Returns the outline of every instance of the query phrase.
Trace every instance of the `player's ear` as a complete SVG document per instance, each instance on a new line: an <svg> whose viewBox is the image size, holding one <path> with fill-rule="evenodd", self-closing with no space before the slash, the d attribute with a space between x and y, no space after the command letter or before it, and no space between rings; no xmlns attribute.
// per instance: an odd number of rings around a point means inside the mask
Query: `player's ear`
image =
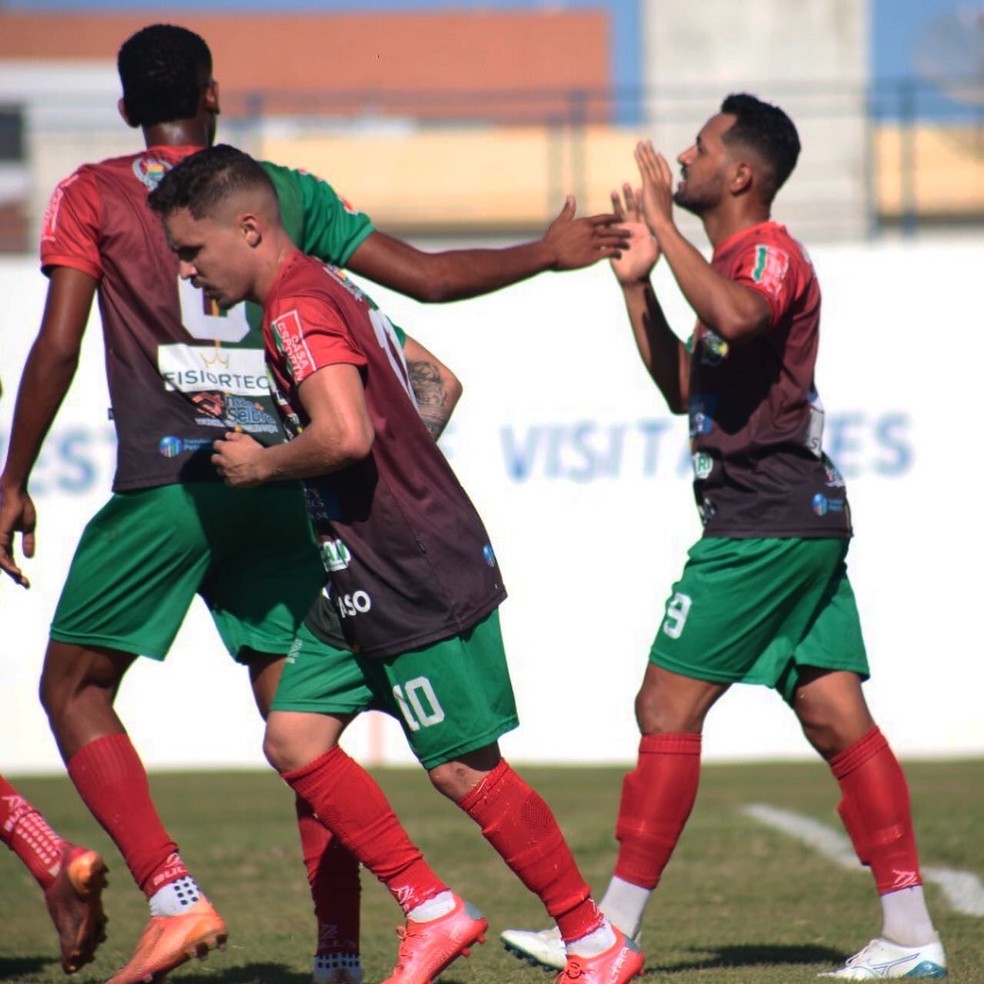
<svg viewBox="0 0 984 984"><path fill-rule="evenodd" d="M136 128L138 124L132 122L127 110L124 99L121 97L118 101L118 111L121 117L127 125L132 128Z"/></svg>
<svg viewBox="0 0 984 984"><path fill-rule="evenodd" d="M745 191L751 186L753 178L753 169L747 162L739 161L736 165L732 177L730 189L733 194L738 194Z"/></svg>
<svg viewBox="0 0 984 984"><path fill-rule="evenodd" d="M210 79L206 87L204 96L205 106L207 110L218 116L220 112L219 99L219 85L216 80Z"/></svg>
<svg viewBox="0 0 984 984"><path fill-rule="evenodd" d="M249 247L254 248L261 242L262 236L256 216L251 213L244 213L240 219L240 226L243 237Z"/></svg>

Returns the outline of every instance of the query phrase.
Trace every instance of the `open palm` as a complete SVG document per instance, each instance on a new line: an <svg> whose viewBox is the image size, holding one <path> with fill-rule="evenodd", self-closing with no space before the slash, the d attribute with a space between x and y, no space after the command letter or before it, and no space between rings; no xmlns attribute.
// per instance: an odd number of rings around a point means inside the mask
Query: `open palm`
<svg viewBox="0 0 984 984"><path fill-rule="evenodd" d="M612 192L611 198L613 207L619 226L627 232L629 245L620 255L610 260L613 271L619 283L627 284L648 278L660 255L659 248L645 221L642 210L642 194L626 183L620 192Z"/></svg>

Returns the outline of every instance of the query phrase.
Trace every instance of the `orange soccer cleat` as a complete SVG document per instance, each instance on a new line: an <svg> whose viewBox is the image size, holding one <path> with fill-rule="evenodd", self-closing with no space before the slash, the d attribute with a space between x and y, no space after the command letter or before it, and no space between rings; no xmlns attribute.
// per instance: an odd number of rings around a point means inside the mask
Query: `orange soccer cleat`
<svg viewBox="0 0 984 984"><path fill-rule="evenodd" d="M201 896L188 911L173 916L152 916L145 927L133 955L127 965L111 977L106 984L140 984L159 981L170 971L194 957L204 960L211 949L224 949L228 934L225 923L205 897Z"/></svg>
<svg viewBox="0 0 984 984"><path fill-rule="evenodd" d="M46 905L59 937L63 970L70 975L92 960L98 945L106 939L105 927L107 920L102 907L101 894L106 884L107 867L98 853L66 842L57 874L44 893Z"/></svg>
<svg viewBox="0 0 984 984"><path fill-rule="evenodd" d="M565 968L555 980L555 984L568 984L573 981L579 984L625 984L642 973L644 960L643 955L636 943L627 937L616 927L612 926L616 939L614 945L595 956L569 956Z"/></svg>
<svg viewBox="0 0 984 984"><path fill-rule="evenodd" d="M449 913L434 920L419 923L408 918L406 926L396 929L401 940L394 972L383 984L428 984L459 956L468 956L470 946L476 943L484 943L488 921L474 906L455 895L455 906Z"/></svg>

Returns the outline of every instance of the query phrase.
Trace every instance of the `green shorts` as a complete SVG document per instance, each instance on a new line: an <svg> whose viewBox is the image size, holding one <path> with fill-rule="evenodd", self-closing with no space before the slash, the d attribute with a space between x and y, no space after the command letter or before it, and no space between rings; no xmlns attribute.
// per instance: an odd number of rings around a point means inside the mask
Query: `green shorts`
<svg viewBox="0 0 984 984"><path fill-rule="evenodd" d="M352 715L368 709L383 710L400 721L412 752L427 770L486 746L518 726L518 717L501 635L497 610L466 632L431 645L386 659L370 658L332 647L318 639L304 626L290 651L271 710Z"/></svg>
<svg viewBox="0 0 984 984"><path fill-rule="evenodd" d="M855 599L847 574L845 560L850 541L837 539L751 539L703 538L691 548L680 580L674 585L648 658L653 664L688 677L724 684L741 682L774 687L791 703L803 666L852 671L867 679L869 671Z"/></svg>
<svg viewBox="0 0 984 984"><path fill-rule="evenodd" d="M199 482L116 493L87 525L76 551L50 628L52 640L89 647L104 647L164 659L197 592L204 599L229 654L246 663L253 653L286 654L308 609L324 584L325 574L298 485L235 489L218 482Z"/></svg>

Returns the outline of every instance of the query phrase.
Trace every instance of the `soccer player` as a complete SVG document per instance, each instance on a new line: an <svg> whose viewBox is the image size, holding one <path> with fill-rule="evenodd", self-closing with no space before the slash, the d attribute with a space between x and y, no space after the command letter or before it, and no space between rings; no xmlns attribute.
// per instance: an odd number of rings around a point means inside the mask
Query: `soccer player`
<svg viewBox="0 0 984 984"><path fill-rule="evenodd" d="M334 560L318 614L298 635L272 707L263 748L272 765L357 858L388 847L370 826L374 811L357 767L336 743L347 722L362 710L381 706L400 720L411 747L436 787L477 823L490 843L557 922L569 956L559 981L626 982L641 972L642 954L600 915L549 807L500 756L498 738L518 724L498 621L498 607L506 595L495 555L480 518L414 411L385 320L359 289L295 247L281 223L275 190L263 168L241 151L221 145L192 156L168 173L148 201L162 216L182 274L224 308L246 298L262 305L266 352L277 402L290 440L268 449L247 435L230 432L214 443L216 468L231 486L249 488L284 479L303 479L315 531ZM392 982L426 984L485 929L486 921L448 893L433 900L447 911L426 928L409 919ZM341 641L325 629L340 622Z"/></svg>
<svg viewBox="0 0 984 984"><path fill-rule="evenodd" d="M42 889L48 911L59 937L62 967L66 974L72 974L93 960L98 945L105 940L105 919L101 899L108 867L97 852L64 840L50 826L42 814L4 777L0 775L0 839L24 864Z"/></svg>
<svg viewBox="0 0 984 984"><path fill-rule="evenodd" d="M639 144L635 154L642 178L642 195L622 188L633 244L614 265L641 359L673 412L689 414L696 501L704 528L670 594L634 707L642 736L635 769L625 777L616 828L619 849L613 877L599 906L631 938L638 934L646 905L684 828L697 794L703 723L709 710L734 682L760 684L774 688L796 713L807 740L827 762L843 793L838 810L860 859L873 873L884 915L881 935L827 976L848 980L944 977L947 960L924 901L908 788L900 765L869 712L862 690L868 667L856 604L844 565L852 530L843 479L823 451L823 408L813 381L819 336L820 289L808 256L784 227L770 220L772 200L795 166L801 145L794 124L783 111L748 94L730 95L678 159L682 178L673 191L671 168L647 141ZM688 344L681 342L667 323L649 276L661 253L699 320ZM554 967L562 957L552 933L515 930L502 933L507 949ZM699 216L714 250L710 263L677 231L673 203Z"/></svg>
<svg viewBox="0 0 984 984"><path fill-rule="evenodd" d="M0 491L0 567L21 585L29 585L15 558L14 537L20 531L24 556L34 555L36 513L27 486L38 452L74 374L93 296L99 294L118 456L113 498L86 527L55 613L41 683L42 700L69 773L86 804L114 840L150 904L151 916L133 957L112 984L164 974L193 953L203 954L225 940L226 925L200 892L156 812L143 766L113 706L121 681L139 653L163 660L196 592L206 601L229 652L247 666L259 710L266 714L289 644L324 575L298 489L288 484L253 490L231 490L218 480L210 459L212 437L232 426L267 441L279 441L280 429L268 394L260 334L238 309L218 315L191 286L180 282L158 219L146 208L146 195L169 167L213 141L220 102L208 47L199 36L175 25L154 25L137 32L120 48L121 113L128 124L143 129L146 151L80 168L57 187L45 216L41 266L50 279L44 317L21 380ZM609 215L575 219L571 199L540 241L503 249L425 253L375 230L366 216L349 208L328 185L310 175L266 165L278 190L286 223L305 250L425 301L458 298L497 288L547 269L572 269L615 254L624 241ZM330 847L321 825L301 814L302 846L320 925L314 983L358 982L358 876L354 861ZM441 364L409 339L405 357L442 381ZM420 403L446 415L454 398L430 401L417 390ZM254 546L248 557L237 548L246 541Z"/></svg>

